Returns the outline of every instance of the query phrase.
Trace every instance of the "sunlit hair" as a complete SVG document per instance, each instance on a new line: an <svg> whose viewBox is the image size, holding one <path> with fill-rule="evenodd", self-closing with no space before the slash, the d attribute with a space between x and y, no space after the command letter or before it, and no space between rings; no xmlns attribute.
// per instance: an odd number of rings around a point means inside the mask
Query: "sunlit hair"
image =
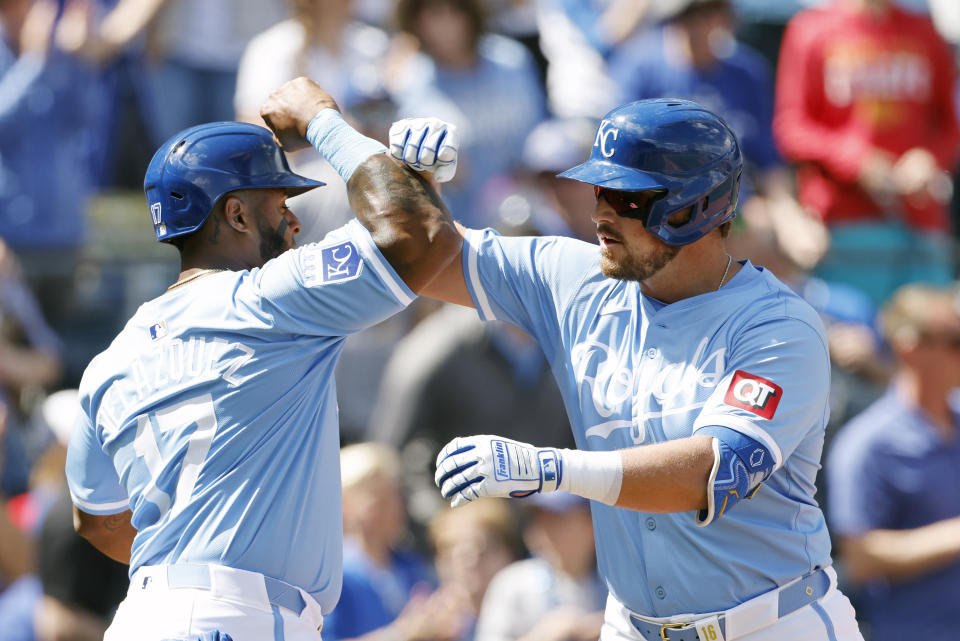
<svg viewBox="0 0 960 641"><path fill-rule="evenodd" d="M882 333L890 346L913 347L922 340L929 328L929 309L938 301L945 302L955 307L958 299L956 289L922 284L909 284L898 289L881 311Z"/></svg>
<svg viewBox="0 0 960 641"><path fill-rule="evenodd" d="M341 478L342 488L346 490L361 484L374 477L380 477L399 482L401 475L401 465L399 457L395 450L389 446L379 442L365 442L346 446L340 451Z"/></svg>
<svg viewBox="0 0 960 641"><path fill-rule="evenodd" d="M519 535L516 524L516 518L506 499L485 498L453 509L443 508L433 517L428 526L428 534L431 545L436 550L440 540L456 538L459 531L482 529L492 534L494 539L502 544L515 555L519 549Z"/></svg>

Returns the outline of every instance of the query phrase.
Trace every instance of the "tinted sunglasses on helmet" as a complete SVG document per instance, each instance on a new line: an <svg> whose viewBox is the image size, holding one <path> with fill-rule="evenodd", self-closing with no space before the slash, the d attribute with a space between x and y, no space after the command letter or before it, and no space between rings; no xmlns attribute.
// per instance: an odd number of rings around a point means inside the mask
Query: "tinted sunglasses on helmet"
<svg viewBox="0 0 960 641"><path fill-rule="evenodd" d="M608 189L595 185L594 189L597 200L603 197L618 215L639 220L644 224L646 224L652 204L668 193L664 190L624 191Z"/></svg>

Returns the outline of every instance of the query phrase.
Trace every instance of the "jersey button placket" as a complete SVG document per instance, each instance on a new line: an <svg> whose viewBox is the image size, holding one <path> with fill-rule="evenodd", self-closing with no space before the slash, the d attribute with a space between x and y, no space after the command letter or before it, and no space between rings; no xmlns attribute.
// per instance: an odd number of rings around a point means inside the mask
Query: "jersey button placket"
<svg viewBox="0 0 960 641"><path fill-rule="evenodd" d="M654 518L647 518L645 522L646 528L651 531L654 531L656 528L656 522Z"/></svg>

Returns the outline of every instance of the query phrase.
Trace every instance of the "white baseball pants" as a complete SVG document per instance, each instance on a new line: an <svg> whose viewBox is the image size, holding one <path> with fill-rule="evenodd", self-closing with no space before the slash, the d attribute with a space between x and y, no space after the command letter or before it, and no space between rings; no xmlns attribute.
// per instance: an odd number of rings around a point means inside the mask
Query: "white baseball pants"
<svg viewBox="0 0 960 641"><path fill-rule="evenodd" d="M132 578L129 590L104 637L104 641L159 641L182 639L205 632L216 630L229 634L234 641L320 641L323 618L319 604L305 591L299 590L305 606L299 615L293 611L270 603L262 574L220 566L210 565L210 588L172 587L167 582L167 566L146 566L139 568Z"/></svg>

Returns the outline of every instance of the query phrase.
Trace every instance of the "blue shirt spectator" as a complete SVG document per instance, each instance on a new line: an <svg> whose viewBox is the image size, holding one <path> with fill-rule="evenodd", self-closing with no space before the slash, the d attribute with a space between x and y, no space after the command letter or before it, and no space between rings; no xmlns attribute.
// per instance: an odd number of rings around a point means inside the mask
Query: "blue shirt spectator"
<svg viewBox="0 0 960 641"><path fill-rule="evenodd" d="M483 211L481 195L491 178L510 171L521 157L525 137L546 115L546 100L533 57L521 44L508 38L484 33L484 17L478 1L454 2L447 0L405 0L399 4L400 25L419 40L426 56L413 57L394 88L399 116L404 117L434 116L455 124L461 136L460 160L456 179L444 184L443 197L460 221L467 226L485 227L493 222L493 212Z"/></svg>
<svg viewBox="0 0 960 641"><path fill-rule="evenodd" d="M908 286L898 291L884 311L884 332L898 363L896 375L886 394L842 428L834 440L826 463L829 522L850 579L863 587L858 613L870 625L872 641L947 638L955 636L955 607L960 589L960 494L956 491L960 484L960 414L950 392L960 385L960 322L951 293L922 286Z"/></svg>
<svg viewBox="0 0 960 641"><path fill-rule="evenodd" d="M392 623L403 609L417 585L430 591L434 584L429 568L420 557L410 551L396 550L391 553L391 566L380 567L370 559L356 542L349 538L344 541L343 584L339 602L332 612L324 618L323 638L328 641L335 641L357 637Z"/></svg>
<svg viewBox="0 0 960 641"><path fill-rule="evenodd" d="M855 535L878 529L911 529L960 515L960 440L946 441L922 412L906 403L892 390L848 424L836 437L827 464L830 517L831 528L840 536ZM865 586L860 607L871 624L874 641L899 640L910 638L949 638L953 631L953 612L960 589L960 562L956 561L940 569L907 582L873 581Z"/></svg>
<svg viewBox="0 0 960 641"><path fill-rule="evenodd" d="M0 13L0 236L15 250L76 248L82 244L86 233L85 205L94 185L92 155L97 146L94 133L88 125L100 93L91 90L92 71L69 57L50 48L49 41L54 24L52 19L45 24L46 34L28 50L19 45L22 25ZM46 10L42 2L32 6L34 13Z"/></svg>
<svg viewBox="0 0 960 641"><path fill-rule="evenodd" d="M672 97L694 100L722 116L736 133L748 162L761 171L783 164L772 139L773 87L772 69L762 55L747 46L730 39L718 47L712 64L706 67L698 67L677 51L670 41L670 26L643 32L627 42L613 54L609 63L611 76L621 92L620 96L611 102L611 106L638 99Z"/></svg>
<svg viewBox="0 0 960 641"><path fill-rule="evenodd" d="M344 529L343 580L339 603L324 619L323 637L326 641L348 639L415 641L426 639L440 641L457 638L464 627L465 604L444 590L437 590L429 568L419 556L401 546L407 518L401 484L401 463L396 451L382 443L364 442L346 446L341 451L340 469L343 488L343 523Z"/></svg>

